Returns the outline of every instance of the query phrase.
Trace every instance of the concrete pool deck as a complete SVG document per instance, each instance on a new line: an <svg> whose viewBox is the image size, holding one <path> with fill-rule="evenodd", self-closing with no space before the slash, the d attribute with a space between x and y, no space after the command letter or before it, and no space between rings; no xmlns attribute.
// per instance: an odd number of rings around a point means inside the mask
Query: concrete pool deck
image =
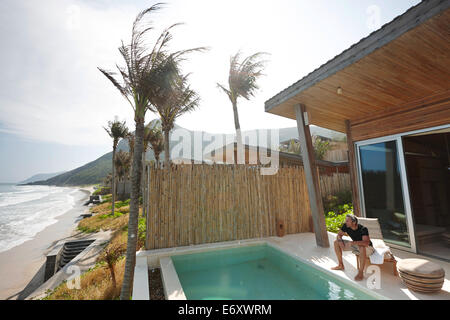
<svg viewBox="0 0 450 320"><path fill-rule="evenodd" d="M224 248L231 248L246 245L267 243L289 254L314 265L326 272L331 273L363 291L371 290L375 295L380 295L388 299L403 300L450 300L450 263L444 261L422 256L397 249L391 249L398 261L409 258L423 258L438 264L445 270L445 281L442 289L439 293L427 294L411 291L404 285L399 277L394 276L392 262L380 266L381 289L368 289L367 280L370 275L367 271L367 265L364 280L359 282L352 280L357 273L356 266L356 257L350 252L344 252L343 258L346 271L335 271L330 269L338 263L335 255L333 245L336 235L329 232L330 248L321 248L316 245L314 233L289 234L283 237L273 237L222 242L146 251L138 251L137 256L133 293L133 300L149 300L148 275L148 268L162 267L162 276L167 299L186 299L180 283L169 257L174 255L208 251Z"/></svg>

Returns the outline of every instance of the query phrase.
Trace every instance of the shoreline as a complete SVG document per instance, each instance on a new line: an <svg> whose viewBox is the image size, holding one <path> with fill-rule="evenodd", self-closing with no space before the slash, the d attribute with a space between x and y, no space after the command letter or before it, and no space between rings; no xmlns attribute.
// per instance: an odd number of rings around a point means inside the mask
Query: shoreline
<svg viewBox="0 0 450 320"><path fill-rule="evenodd" d="M81 219L80 215L89 210L88 207L83 205L95 189L92 187L72 187L82 192L77 198L74 207L56 218L57 222L48 226L36 234L32 239L25 242L6 251L0 253L0 300L10 300L23 299L42 283L46 260L45 256L57 242L65 238L72 237L79 233L77 229L78 223Z"/></svg>

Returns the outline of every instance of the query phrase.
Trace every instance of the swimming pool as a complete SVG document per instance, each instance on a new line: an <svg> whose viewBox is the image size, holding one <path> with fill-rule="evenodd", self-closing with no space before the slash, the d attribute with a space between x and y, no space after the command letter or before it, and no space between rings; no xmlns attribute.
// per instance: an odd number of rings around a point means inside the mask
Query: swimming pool
<svg viewBox="0 0 450 320"><path fill-rule="evenodd" d="M228 300L249 299L247 300L259 299L263 300L270 299L323 300L374 300L374 296L361 290L307 264L267 244L257 244L228 249L223 249L205 252L171 256L178 277L187 299L221 299Z"/></svg>

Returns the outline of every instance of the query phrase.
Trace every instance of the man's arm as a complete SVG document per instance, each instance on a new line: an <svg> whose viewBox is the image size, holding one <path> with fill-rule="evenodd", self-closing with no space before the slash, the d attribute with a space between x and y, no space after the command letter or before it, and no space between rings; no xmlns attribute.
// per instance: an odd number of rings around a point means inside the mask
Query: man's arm
<svg viewBox="0 0 450 320"><path fill-rule="evenodd" d="M370 239L368 235L364 235L363 237L362 235L362 241L354 241L351 243L358 246L362 246L366 247L370 245Z"/></svg>
<svg viewBox="0 0 450 320"><path fill-rule="evenodd" d="M336 240L337 240L339 245L342 250L344 250L344 240L342 238L345 234L345 232L341 230L339 230Z"/></svg>

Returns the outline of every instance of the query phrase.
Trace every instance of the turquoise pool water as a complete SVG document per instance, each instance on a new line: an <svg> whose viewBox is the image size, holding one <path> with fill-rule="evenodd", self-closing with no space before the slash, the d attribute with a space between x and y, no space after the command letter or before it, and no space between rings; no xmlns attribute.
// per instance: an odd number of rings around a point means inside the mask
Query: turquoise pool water
<svg viewBox="0 0 450 320"><path fill-rule="evenodd" d="M356 299L373 300L373 297L302 262L268 245L263 244L191 254L171 256L172 260L187 299L236 299L277 299L318 300L341 300Z"/></svg>

